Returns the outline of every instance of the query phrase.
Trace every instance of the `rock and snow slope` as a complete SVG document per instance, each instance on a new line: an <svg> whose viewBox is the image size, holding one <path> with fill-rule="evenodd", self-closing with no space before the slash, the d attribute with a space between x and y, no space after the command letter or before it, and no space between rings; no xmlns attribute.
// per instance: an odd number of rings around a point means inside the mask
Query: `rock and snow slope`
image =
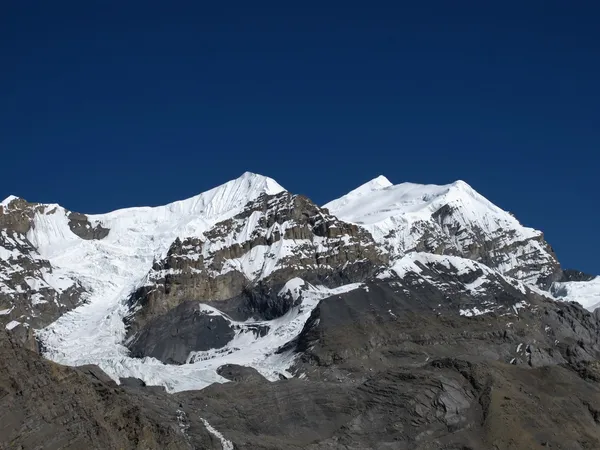
<svg viewBox="0 0 600 450"><path fill-rule="evenodd" d="M560 268L551 248L545 242L541 232L523 226L510 214L494 205L461 180L448 185L423 185L408 183L393 185L385 177L380 176L345 195L324 205L333 214L343 220L358 224L370 231L375 240L386 247L394 259L412 251L419 251L460 256L481 262L509 276L528 282L541 284L546 287L557 278Z"/></svg>
<svg viewBox="0 0 600 450"><path fill-rule="evenodd" d="M205 239L205 234L220 223L224 223L244 212L246 206L260 197L282 194L285 190L272 179L247 173L239 178L190 199L155 208L130 208L106 214L85 216L90 228L104 228L109 232L101 239L84 239L73 232L70 222L71 213L58 205L43 205L34 209L26 235L27 241L32 247L31 252L50 262L54 278L81 285L85 291L82 295L85 304L66 314L37 334L43 343L46 356L58 362L70 365L97 364L112 377L137 377L150 384L165 385L170 391L199 388L223 379L215 373L219 366L229 363L252 365L270 379L286 372L287 356L273 354L276 349L296 336L318 299L336 292L324 287L308 287L300 294L292 296L297 305L284 316L271 321L245 323L232 321L238 330L233 340L224 348L194 356L195 363L182 366L169 366L151 358L138 359L129 357L127 348L123 345L126 331L123 319L130 311L127 300L136 289L147 283L154 263L165 258L174 241L194 239L204 242L203 249L207 256L224 248L221 240ZM261 247L241 258L231 260L231 264L242 264L241 271L250 278L252 267L262 268L260 276L265 276L266 255L273 253L273 246ZM256 237L258 213L252 213L246 224L242 219L232 222L234 235L231 245ZM289 242L300 249L308 244L325 256L325 242L298 241L289 236ZM293 220L277 226L282 238L295 227ZM261 325L269 330L266 336L257 336L250 330ZM231 267L222 267L219 273L231 272ZM340 289L355 289L357 285L352 284ZM7 199L4 203L10 206L15 199ZM279 255L283 259L293 248ZM334 241L346 242L341 235ZM19 317L26 323L27 317Z"/></svg>
<svg viewBox="0 0 600 450"><path fill-rule="evenodd" d="M86 304L63 316L39 334L48 357L58 362L73 365L97 363L113 377L135 376L153 384L163 384L178 390L202 386L221 378L213 374L198 373L198 367L188 367L172 371L158 362L144 361L126 357L127 349L121 345L125 336L124 316L129 312L126 301L130 294L143 283L154 262L163 258L174 240L189 237L203 238L203 233L216 224L241 212L247 203L264 194L272 195L282 192L283 188L272 179L247 173L241 177L190 199L155 208L132 208L101 215L89 215L88 220L109 230L108 236L99 240L84 240L75 235L68 226L68 212L57 205L50 213L36 213L31 229L27 236L43 257L51 261L55 273L80 282L86 290ZM194 381L186 382L190 376Z"/></svg>
<svg viewBox="0 0 600 450"><path fill-rule="evenodd" d="M0 225L5 225L7 231L2 232L0 259L5 261L15 270L17 258L27 258L34 261L42 261L38 265L47 266L47 270L38 275L37 284L42 286L44 281L56 290L64 290L77 281L87 292L83 297L93 303L111 304L119 301L125 296L146 276L154 261L164 257L175 238L192 236L199 237L214 224L238 213L250 201L265 193L273 195L284 190L272 179L253 174L247 173L240 178L186 200L155 208L131 208L100 215L86 216L88 229L105 229L109 232L102 238L86 239L75 233L71 213L58 205L44 205L30 204L14 197L7 198L0 212ZM20 242L20 248L14 249L14 242ZM3 278L6 278L7 270L3 270Z"/></svg>
<svg viewBox="0 0 600 450"><path fill-rule="evenodd" d="M216 370L223 364L252 365L271 380L286 372L294 356L276 350L297 336L320 300L326 296L359 288L358 282L378 271L388 260L382 252L390 255L394 277L410 266L412 272L425 265L449 271L445 276L459 278L467 272L480 274L463 285L470 293L477 293L500 272L503 282L522 290L523 282L547 287L561 269L540 232L520 225L514 217L489 202L463 182L440 186L405 183L395 186L382 176L325 205L331 215L299 196L292 196L272 179L248 172L237 179L189 199L154 208L130 208L99 215L77 215L57 205L30 204L11 196L0 204L0 287L5 291L0 304L0 323L39 327L30 317L45 314L40 305L55 302L68 305L53 312L51 320L61 317L38 333L48 358L68 365L97 364L113 377L138 377L150 384L161 384L173 391L203 387L221 379ZM125 344L127 330L123 320L142 306L131 299L141 288L144 299L163 302L151 318L169 311L185 300L197 302L197 312L223 322L233 337L218 348L190 352L186 365L166 365L152 357L132 358ZM257 315L232 318L211 300L223 300L259 280L277 290L268 300L270 308L278 301L287 305L262 315L259 307L248 311ZM583 285L555 284L557 294L592 305L596 284L588 281L584 298L576 292ZM223 286L210 290L199 289L204 279L221 280ZM20 270L19 261L32 261L25 272ZM485 311L485 306L470 305L472 311ZM227 295L217 290L238 286ZM80 306L65 314L65 310L83 302ZM382 249L374 249L373 238Z"/></svg>

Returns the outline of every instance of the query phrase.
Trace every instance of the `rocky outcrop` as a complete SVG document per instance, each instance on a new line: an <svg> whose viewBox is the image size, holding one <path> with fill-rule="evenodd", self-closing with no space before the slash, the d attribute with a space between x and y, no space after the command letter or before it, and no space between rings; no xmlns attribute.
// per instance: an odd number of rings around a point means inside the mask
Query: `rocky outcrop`
<svg viewBox="0 0 600 450"><path fill-rule="evenodd" d="M562 272L554 251L545 240L542 233L532 236L525 237L520 234L518 229L500 228L491 233L485 230L476 222L467 227L461 226L461 222L456 216L460 217L461 212L458 207L448 204L443 206L433 213L432 217L437 227L424 222L422 225L424 231L423 236L412 250L419 251L465 257L482 263L492 268L498 269L505 275L521 280L530 280L546 289L555 281L561 278ZM517 263L512 263L516 259Z"/></svg>
<svg viewBox="0 0 600 450"><path fill-rule="evenodd" d="M222 366L218 368L217 373L228 380L234 382L252 383L253 382L264 382L268 381L255 369L250 367L241 366L234 364L228 364Z"/></svg>
<svg viewBox="0 0 600 450"><path fill-rule="evenodd" d="M71 231L82 239L91 240L97 240L102 239L108 236L110 230L98 223L94 224L91 223L86 215L78 213L71 212L68 217L69 221L69 227Z"/></svg>
<svg viewBox="0 0 600 450"><path fill-rule="evenodd" d="M152 321L128 343L132 356L137 357L151 356L167 364L182 364L186 362L191 351L202 351L221 348L227 344L235 335L235 328L230 321L222 316L206 314L198 308L197 302L186 302L179 305L165 314L156 318Z"/></svg>
<svg viewBox="0 0 600 450"><path fill-rule="evenodd" d="M0 229L11 230L24 235L31 229L33 218L36 212L43 212L45 209L45 205L27 202L26 200L15 197L9 201L0 206Z"/></svg>
<svg viewBox="0 0 600 450"><path fill-rule="evenodd" d="M557 366L530 368L495 362L475 362L457 358L432 359L417 367L400 365L393 368L364 368L364 375L344 382L304 379L264 382L245 368L231 366L223 367L220 372L238 382L213 385L204 390L169 395L160 390L130 381L119 387L93 365L76 369L55 365L22 348L0 331L0 448L45 449L218 449L289 450L301 448L319 450L339 448L406 449L472 449L599 448L598 407L600 403L600 371L596 362L582 361L572 368Z"/></svg>
<svg viewBox="0 0 600 450"><path fill-rule="evenodd" d="M49 205L29 202L21 198L14 197L0 205L0 229L7 229L21 234L26 235L34 225L34 218L36 214L53 214L59 209L63 210L68 220L68 224L71 231L80 238L88 240L99 239L105 238L109 234L109 229L105 228L99 223L92 223L86 215L80 213L67 211L55 204Z"/></svg>
<svg viewBox="0 0 600 450"><path fill-rule="evenodd" d="M0 204L0 327L9 331L31 349L37 349L33 331L50 324L66 312L81 304L86 299L86 292L79 280L67 275L58 273L49 261L41 256L35 245L31 242L30 237L36 226L36 217L52 216L56 214L62 214L69 217L69 225L75 234L84 239L100 239L106 236L109 231L98 224L92 225L84 215L69 212L56 205L47 205L27 202L26 200L14 197Z"/></svg>

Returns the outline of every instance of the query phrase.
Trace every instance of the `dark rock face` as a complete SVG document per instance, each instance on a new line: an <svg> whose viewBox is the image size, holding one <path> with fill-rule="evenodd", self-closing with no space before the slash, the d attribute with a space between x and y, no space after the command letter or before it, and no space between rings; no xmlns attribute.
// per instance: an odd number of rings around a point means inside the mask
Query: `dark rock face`
<svg viewBox="0 0 600 450"><path fill-rule="evenodd" d="M77 369L65 367L42 359L36 354L25 350L0 329L0 448L13 449L103 449L171 449L220 448L213 444L210 436L197 418L193 436L184 433L178 418L179 403L171 397L150 392L141 396L138 391L129 392L119 387L100 370L92 365Z"/></svg>
<svg viewBox="0 0 600 450"><path fill-rule="evenodd" d="M256 369L249 367L241 366L233 364L228 364L220 367L217 371L219 375L233 382L268 382Z"/></svg>
<svg viewBox="0 0 600 450"><path fill-rule="evenodd" d="M139 289L130 299L132 313L127 322L130 336L140 331L145 324L183 302L195 300L215 305L227 299L224 306L228 313L234 308L236 317L254 317L267 319L282 316L293 304L277 297L279 290L291 278L300 277L311 283L335 286L365 280L387 261L387 257L379 251L370 235L359 227L342 222L322 210L304 197L284 192L273 196L264 195L247 205L243 212L230 219L218 224L206 233L204 239L190 238L183 241L176 240L171 247L166 258L154 265L147 285Z"/></svg>
<svg viewBox="0 0 600 450"><path fill-rule="evenodd" d="M267 383L253 369L229 365L221 367L218 373L236 383L213 385L201 391L176 394L186 410L205 404L207 420L239 449L306 449L363 448L383 449L594 448L600 444L596 402L600 401L600 341L600 323L597 316L572 303L556 302L479 264L460 265L462 260L425 256L415 258L415 266L407 265L401 276L393 272L381 274L364 287L320 301L300 336L279 351L297 351L299 358L293 370L303 378ZM265 410L278 412L265 418Z"/></svg>
<svg viewBox="0 0 600 450"><path fill-rule="evenodd" d="M190 361L191 353L223 348L232 340L237 333L247 333L257 337L265 336L269 330L268 325L257 323L236 323L226 314L203 310L198 302L184 302L167 313L152 320L126 342L127 347L131 350L131 356L140 358L147 356L153 357L167 364L183 364ZM231 312L245 315L247 311L238 309L239 304L237 300L233 299L232 305L237 308Z"/></svg>
<svg viewBox="0 0 600 450"><path fill-rule="evenodd" d="M86 215L72 212L68 215L69 221L69 227L71 231L82 239L91 240L97 240L102 239L108 236L110 230L99 224L92 225Z"/></svg>
<svg viewBox="0 0 600 450"><path fill-rule="evenodd" d="M272 383L256 381L246 368L225 366L219 372L242 382L213 385L204 390L169 395L132 381L119 388L93 365L75 369L53 364L22 348L0 331L0 445L4 448L43 449L222 449L224 444L207 430L204 419L237 449L280 450L304 448L313 450L336 449L470 449L599 448L598 409L600 402L600 370L597 362L581 361L572 367L550 366L531 368L495 362L476 362L453 358L433 359L421 365L365 370L364 379L356 378L347 382L291 379Z"/></svg>
<svg viewBox="0 0 600 450"><path fill-rule="evenodd" d="M226 345L235 336L235 331L230 321L222 316L212 315L200 311L197 302L187 302L178 306L164 315L156 318L152 321L128 343L132 356L137 357L151 356L158 359L167 364L181 364L185 363L191 351L205 351L213 348L217 349Z"/></svg>

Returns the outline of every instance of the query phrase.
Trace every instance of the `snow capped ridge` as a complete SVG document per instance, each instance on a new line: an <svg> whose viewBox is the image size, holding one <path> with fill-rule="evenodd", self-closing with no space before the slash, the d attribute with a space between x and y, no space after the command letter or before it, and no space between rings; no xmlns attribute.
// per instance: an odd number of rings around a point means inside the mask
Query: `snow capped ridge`
<svg viewBox="0 0 600 450"><path fill-rule="evenodd" d="M473 215L479 213L483 215L488 212L510 216L513 223L518 223L514 218L482 196L473 189L465 181L459 180L447 185L421 184L406 182L396 185L384 186L378 189L371 188L371 182L365 184L336 200L331 201L325 205L332 213L345 220L361 224L374 224L395 216L405 216L419 213L424 217L430 215L442 206L450 202L461 202L469 206L478 207L478 211L472 211Z"/></svg>
<svg viewBox="0 0 600 450"><path fill-rule="evenodd" d="M167 210L174 213L203 214L208 216L212 216L224 213L230 209L242 207L250 200L256 198L262 194L273 195L286 190L274 180L267 177L249 172L246 172L238 178L193 197L189 199L178 201L164 206Z"/></svg>
<svg viewBox="0 0 600 450"><path fill-rule="evenodd" d="M359 187L354 191L369 188L373 190L383 189L394 185L383 175L380 175L375 178Z"/></svg>
<svg viewBox="0 0 600 450"><path fill-rule="evenodd" d="M263 194L272 195L285 190L273 179L257 174L247 172L238 178L190 198L157 207L135 207L122 209L103 214L87 215L90 222L102 225L110 230L108 237L96 243L83 242L71 231L68 224L68 211L56 204L46 205L45 212L35 212L34 225L27 236L43 255L52 261L52 256L70 246L90 247L90 254L99 247L107 248L108 252L119 251L118 247L131 249L130 253L141 247L146 249L155 256L160 256L177 237L184 238L190 236L200 237L204 231L217 222L229 218L241 211L247 203Z"/></svg>
<svg viewBox="0 0 600 450"><path fill-rule="evenodd" d="M323 205L334 215L345 221L357 224L368 230L377 242L385 247L394 259L401 257L408 252L421 251L459 255L484 262L510 276L533 283L543 283L558 270L559 266L551 250L545 243L541 232L521 225L517 219L482 196L464 181L460 180L446 185L403 183L378 189L369 189L368 184L360 187L340 198ZM479 252L477 248L486 248L486 252Z"/></svg>
<svg viewBox="0 0 600 450"><path fill-rule="evenodd" d="M255 198L262 194L273 195L286 190L281 185L271 178L250 172L246 172L238 178L187 199L173 202L164 206L152 207L135 207L122 209L103 214L88 216L97 220L119 218L132 213L145 213L153 211L159 214L183 214L192 215L205 214L211 216L226 212L229 208L239 207L241 202Z"/></svg>

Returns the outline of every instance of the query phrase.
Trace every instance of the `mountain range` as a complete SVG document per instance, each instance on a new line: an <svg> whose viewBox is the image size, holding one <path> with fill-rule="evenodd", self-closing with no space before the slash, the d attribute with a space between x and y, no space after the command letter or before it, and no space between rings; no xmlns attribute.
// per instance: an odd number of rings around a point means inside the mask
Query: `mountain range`
<svg viewBox="0 0 600 450"><path fill-rule="evenodd" d="M271 178L245 172L241 177L186 200L158 207L133 207L95 216L68 210L57 204L39 204L10 195L0 206L0 448L33 448L314 449L409 449L600 448L600 277L563 267L541 231L530 229L460 180L448 185L393 184L382 175L321 207L304 196L292 194Z"/></svg>

